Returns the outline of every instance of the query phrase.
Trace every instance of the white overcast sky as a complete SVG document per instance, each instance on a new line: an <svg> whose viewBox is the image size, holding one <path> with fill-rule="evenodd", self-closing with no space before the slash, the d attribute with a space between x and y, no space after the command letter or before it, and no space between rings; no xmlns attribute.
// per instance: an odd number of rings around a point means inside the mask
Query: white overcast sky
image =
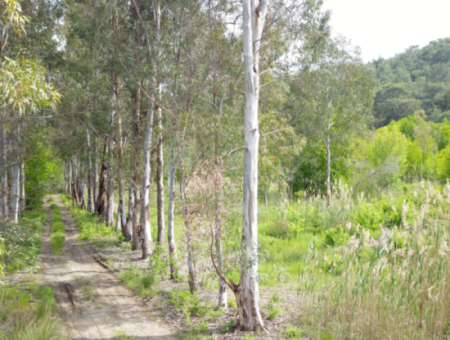
<svg viewBox="0 0 450 340"><path fill-rule="evenodd" d="M360 46L363 60L367 62L379 57L390 58L402 52L411 45L425 46L431 41L443 38L450 37L450 0L325 0L325 8L331 10L331 24L334 35L341 34L352 41L352 45Z"/></svg>

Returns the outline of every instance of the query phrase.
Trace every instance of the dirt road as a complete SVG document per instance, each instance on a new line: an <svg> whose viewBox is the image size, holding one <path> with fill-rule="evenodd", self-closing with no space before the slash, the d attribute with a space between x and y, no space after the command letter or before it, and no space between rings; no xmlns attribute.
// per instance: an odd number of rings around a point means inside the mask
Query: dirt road
<svg viewBox="0 0 450 340"><path fill-rule="evenodd" d="M52 197L60 208L65 226L66 240L62 255L58 257L54 256L50 247L50 232L48 223L43 233L42 252L43 282L52 286L54 290L59 312L71 338L77 340L106 339L165 340L176 340L177 338L172 331L159 322L149 309L138 301L131 290L121 284L120 280L94 260L76 241L77 231L68 208L61 204L57 196L49 196L45 200ZM46 202L47 217L50 222L52 213Z"/></svg>

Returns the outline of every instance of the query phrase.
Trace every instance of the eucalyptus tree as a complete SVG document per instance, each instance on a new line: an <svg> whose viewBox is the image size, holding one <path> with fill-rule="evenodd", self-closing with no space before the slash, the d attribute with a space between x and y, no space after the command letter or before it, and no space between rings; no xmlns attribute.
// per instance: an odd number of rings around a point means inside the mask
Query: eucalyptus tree
<svg viewBox="0 0 450 340"><path fill-rule="evenodd" d="M335 41L327 45L319 61L312 67L301 70L296 78L291 84L291 92L295 96L296 108L295 114L299 131L311 142L320 140L326 152L326 191L328 207L331 204L331 173L332 149L347 142L349 138L362 131L368 122L373 96L373 71L361 62L360 57L344 46L343 42Z"/></svg>
<svg viewBox="0 0 450 340"><path fill-rule="evenodd" d="M28 113L35 113L41 108L47 106L54 107L59 98L58 92L56 92L52 83L47 82L46 77L46 70L38 63L32 60L25 59L13 60L5 57L0 69L0 97L2 101L0 108L2 113L0 119L0 127L2 134L1 138L2 142L0 165L0 171L2 178L2 212L4 217L8 216L7 177L7 143L8 145L7 125L15 130L13 134L11 130L11 137L15 136L14 141L15 145L20 145L20 125L17 120L17 117L21 116L25 117ZM13 150L12 169L13 178L11 180L11 212L14 222L18 221L20 193L20 168L22 163L20 154L21 150L17 148ZM9 123L15 121L15 124Z"/></svg>

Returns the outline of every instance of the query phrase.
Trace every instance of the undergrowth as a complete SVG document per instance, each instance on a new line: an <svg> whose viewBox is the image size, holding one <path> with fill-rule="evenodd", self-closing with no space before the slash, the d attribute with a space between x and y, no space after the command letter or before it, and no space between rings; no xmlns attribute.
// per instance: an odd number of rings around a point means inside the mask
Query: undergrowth
<svg viewBox="0 0 450 340"><path fill-rule="evenodd" d="M51 230L51 249L55 255L61 255L62 249L64 245L65 241L65 226L62 220L62 216L58 206L54 203L50 205L52 212L52 218L50 232Z"/></svg>
<svg viewBox="0 0 450 340"><path fill-rule="evenodd" d="M62 330L57 320L54 316L56 313L56 305L54 297L54 292L50 286L42 286L32 283L22 287L6 285L0 287L0 338L12 340L62 340L69 339Z"/></svg>
<svg viewBox="0 0 450 340"><path fill-rule="evenodd" d="M37 268L38 256L40 253L41 238L43 227L47 217L43 209L39 208L37 209L23 212L17 225L7 222L0 228L0 239L4 239L3 243L5 250L0 256L0 262L4 263L6 273L11 273L20 270L35 271Z"/></svg>

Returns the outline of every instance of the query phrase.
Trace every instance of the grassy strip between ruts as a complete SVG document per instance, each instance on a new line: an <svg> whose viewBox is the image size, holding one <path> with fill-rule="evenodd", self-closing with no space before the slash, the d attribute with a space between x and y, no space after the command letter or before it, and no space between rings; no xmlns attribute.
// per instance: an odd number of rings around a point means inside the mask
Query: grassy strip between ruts
<svg viewBox="0 0 450 340"><path fill-rule="evenodd" d="M51 232L51 249L55 255L61 255L62 249L64 245L65 241L65 227L62 221L62 216L58 206L54 202L50 206L52 211Z"/></svg>

